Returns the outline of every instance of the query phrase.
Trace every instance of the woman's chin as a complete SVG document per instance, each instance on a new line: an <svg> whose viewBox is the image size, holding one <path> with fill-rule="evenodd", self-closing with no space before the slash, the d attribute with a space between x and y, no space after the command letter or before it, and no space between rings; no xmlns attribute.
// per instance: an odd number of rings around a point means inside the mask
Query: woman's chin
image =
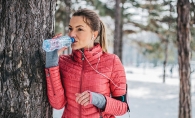
<svg viewBox="0 0 195 118"><path fill-rule="evenodd" d="M81 48L75 46L71 46L72 50L77 50Z"/></svg>

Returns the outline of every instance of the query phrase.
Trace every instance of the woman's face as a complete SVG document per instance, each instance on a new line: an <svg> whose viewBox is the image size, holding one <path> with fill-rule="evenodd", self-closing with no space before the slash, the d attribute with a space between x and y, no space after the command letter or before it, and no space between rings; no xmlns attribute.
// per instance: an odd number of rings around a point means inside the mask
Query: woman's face
<svg viewBox="0 0 195 118"><path fill-rule="evenodd" d="M81 16L74 16L70 19L69 28L69 32L68 34L69 36L74 38L75 40L75 41L71 46L73 50L84 48L87 49L85 48L90 48L94 46L94 40L96 36L96 32L92 31L90 27L83 21L83 17ZM93 37L94 34L94 39Z"/></svg>

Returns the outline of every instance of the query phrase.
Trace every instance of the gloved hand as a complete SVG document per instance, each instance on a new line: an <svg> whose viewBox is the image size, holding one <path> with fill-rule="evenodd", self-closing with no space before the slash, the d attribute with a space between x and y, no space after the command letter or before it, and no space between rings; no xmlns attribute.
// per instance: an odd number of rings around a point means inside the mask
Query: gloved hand
<svg viewBox="0 0 195 118"><path fill-rule="evenodd" d="M50 52L46 52L46 62L45 67L48 68L53 67L58 65L58 59L59 61L58 54L58 50L57 49L55 50Z"/></svg>
<svg viewBox="0 0 195 118"><path fill-rule="evenodd" d="M101 94L93 92L90 92L91 98L91 104L92 104L101 109L104 109L106 104L106 100L104 96Z"/></svg>
<svg viewBox="0 0 195 118"><path fill-rule="evenodd" d="M82 105L85 106L89 104L92 104L97 107L101 109L104 109L106 104L106 100L104 96L101 94L93 92L87 91L86 91L82 93L78 93L74 94L76 95L76 101L77 103Z"/></svg>
<svg viewBox="0 0 195 118"><path fill-rule="evenodd" d="M64 48L53 50L55 51L47 52L46 53L46 62L45 66L46 68L53 67L58 65L59 57L60 54L66 49L68 48L66 47L62 47ZM52 38L54 39L53 40L55 40L55 38L57 38L63 35L62 34L62 33L58 34Z"/></svg>

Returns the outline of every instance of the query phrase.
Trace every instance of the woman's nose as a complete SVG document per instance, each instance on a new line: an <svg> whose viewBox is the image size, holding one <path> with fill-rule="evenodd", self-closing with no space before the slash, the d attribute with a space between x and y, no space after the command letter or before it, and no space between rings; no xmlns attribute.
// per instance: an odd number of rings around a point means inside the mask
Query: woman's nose
<svg viewBox="0 0 195 118"><path fill-rule="evenodd" d="M68 35L71 37L76 37L76 33L72 30L71 32L70 30Z"/></svg>

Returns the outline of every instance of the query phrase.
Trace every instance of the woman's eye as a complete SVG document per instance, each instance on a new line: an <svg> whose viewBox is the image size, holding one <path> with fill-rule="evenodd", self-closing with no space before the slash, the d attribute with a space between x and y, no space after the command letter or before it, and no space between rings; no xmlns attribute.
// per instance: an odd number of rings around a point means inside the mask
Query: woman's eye
<svg viewBox="0 0 195 118"><path fill-rule="evenodd" d="M69 28L69 31L72 31L72 28Z"/></svg>
<svg viewBox="0 0 195 118"><path fill-rule="evenodd" d="M78 31L83 31L83 29L79 28Z"/></svg>

